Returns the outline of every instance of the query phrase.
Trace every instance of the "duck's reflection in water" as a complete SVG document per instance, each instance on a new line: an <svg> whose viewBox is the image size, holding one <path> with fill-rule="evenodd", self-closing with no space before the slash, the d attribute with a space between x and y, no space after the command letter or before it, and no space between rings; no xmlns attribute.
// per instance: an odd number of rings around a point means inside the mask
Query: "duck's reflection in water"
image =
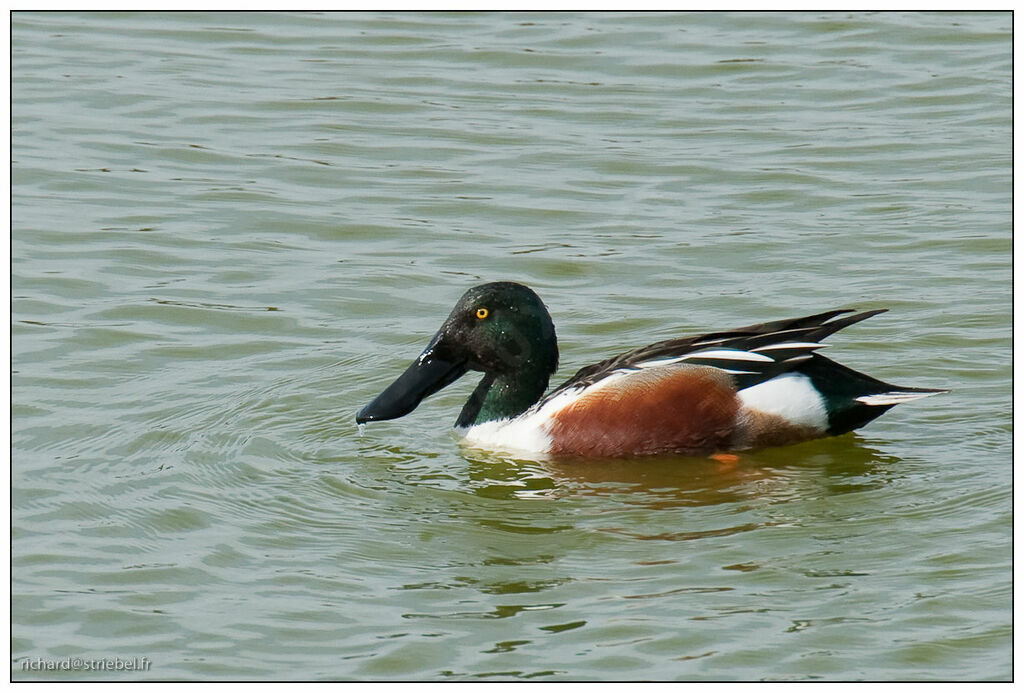
<svg viewBox="0 0 1024 693"><path fill-rule="evenodd" d="M474 493L480 496L501 499L613 497L626 506L662 507L703 506L759 500L782 501L808 493L820 496L858 491L886 484L898 473L897 458L864 444L854 435L793 446L738 454L735 459L668 457L621 459L573 459L523 460L510 455L465 448L463 454L470 464L469 473Z"/></svg>

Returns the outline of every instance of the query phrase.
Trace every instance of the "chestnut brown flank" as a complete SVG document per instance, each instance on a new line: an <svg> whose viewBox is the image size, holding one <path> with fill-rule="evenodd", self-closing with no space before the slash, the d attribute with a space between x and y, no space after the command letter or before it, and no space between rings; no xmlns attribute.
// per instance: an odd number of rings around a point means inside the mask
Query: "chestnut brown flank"
<svg viewBox="0 0 1024 693"><path fill-rule="evenodd" d="M733 435L739 404L731 378L726 373L710 367L679 365L639 371L586 395L556 413L548 426L552 440L550 453L554 455L609 456L665 454L669 453L701 455L728 448Z"/></svg>

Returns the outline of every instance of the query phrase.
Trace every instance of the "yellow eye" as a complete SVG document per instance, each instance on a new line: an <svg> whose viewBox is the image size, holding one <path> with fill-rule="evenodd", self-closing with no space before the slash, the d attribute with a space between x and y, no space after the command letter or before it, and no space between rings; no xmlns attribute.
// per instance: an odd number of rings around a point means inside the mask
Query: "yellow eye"
<svg viewBox="0 0 1024 693"><path fill-rule="evenodd" d="M479 307L476 312L476 317L482 320L488 317L490 311L485 307Z"/></svg>

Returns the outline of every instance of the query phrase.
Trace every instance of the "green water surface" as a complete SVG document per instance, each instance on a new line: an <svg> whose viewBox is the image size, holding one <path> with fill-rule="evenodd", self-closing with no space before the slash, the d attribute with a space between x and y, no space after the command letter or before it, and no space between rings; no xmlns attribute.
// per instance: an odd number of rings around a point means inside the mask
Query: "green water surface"
<svg viewBox="0 0 1024 693"><path fill-rule="evenodd" d="M15 679L666 680L1006 680L1011 679L1011 15L1007 13L470 14L15 13L12 19L12 675ZM561 345L560 381L586 364L656 340L839 308L892 309L829 339L828 356L888 381L954 392L898 407L855 435L741 455L735 465L682 457L644 461L529 462L461 447L449 429L475 382L469 377L428 400L409 417L357 431L353 416L418 354L465 288L499 278L529 283L550 307ZM46 662L149 658L145 670L40 670Z"/></svg>

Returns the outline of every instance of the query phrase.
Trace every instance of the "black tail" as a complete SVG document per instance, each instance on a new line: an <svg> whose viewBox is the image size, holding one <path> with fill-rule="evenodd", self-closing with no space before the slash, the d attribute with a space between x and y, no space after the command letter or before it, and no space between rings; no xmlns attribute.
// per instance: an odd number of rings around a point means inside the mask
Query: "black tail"
<svg viewBox="0 0 1024 693"><path fill-rule="evenodd" d="M798 366L795 370L809 377L813 385L824 397L828 416L830 435L838 435L862 427L899 403L950 391L942 389L902 387L886 383L849 368L818 354L814 354L811 358Z"/></svg>

